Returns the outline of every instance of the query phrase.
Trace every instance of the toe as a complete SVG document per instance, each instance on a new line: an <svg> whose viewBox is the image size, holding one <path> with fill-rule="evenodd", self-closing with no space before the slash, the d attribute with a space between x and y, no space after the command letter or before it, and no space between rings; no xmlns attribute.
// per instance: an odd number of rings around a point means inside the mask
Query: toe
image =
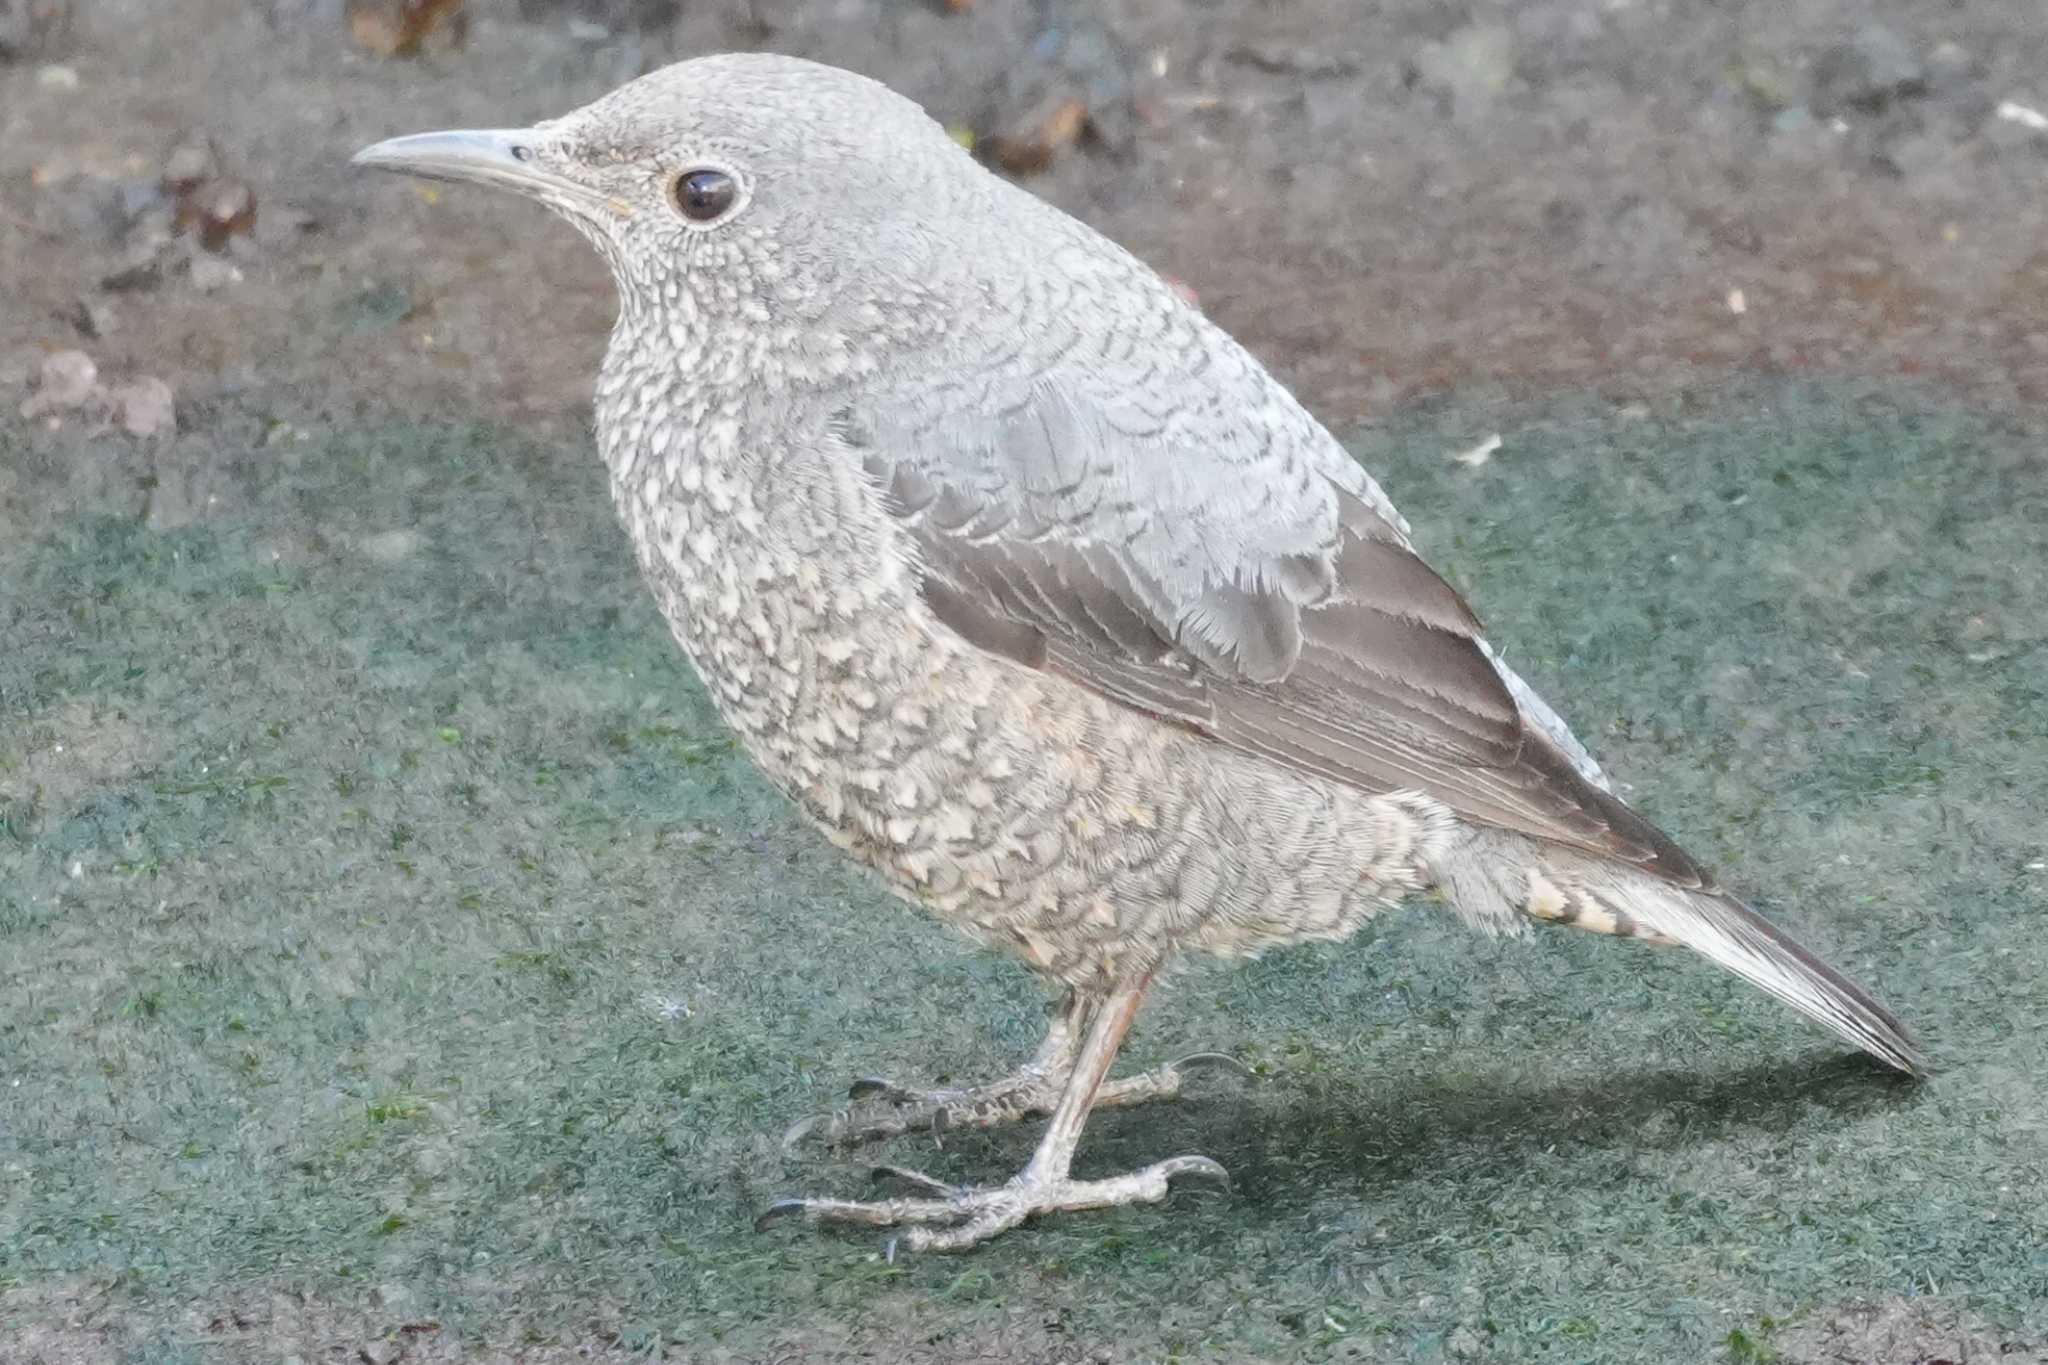
<svg viewBox="0 0 2048 1365"><path fill-rule="evenodd" d="M881 1164L871 1168L871 1178L877 1181L895 1181L909 1186L929 1196L942 1199L958 1199L968 1193L961 1187L941 1181L917 1171L893 1165Z"/></svg>
<svg viewBox="0 0 2048 1365"><path fill-rule="evenodd" d="M1157 1163L1152 1169L1165 1178L1169 1185L1176 1179L1188 1179L1211 1182L1227 1195L1232 1191L1232 1181L1226 1169L1213 1159L1198 1155L1184 1155Z"/></svg>
<svg viewBox="0 0 2048 1365"><path fill-rule="evenodd" d="M900 1236L903 1249L918 1253L959 1254L972 1251L1023 1220L1023 1213L1018 1210L1001 1210L992 1208L966 1222L954 1227L911 1227Z"/></svg>

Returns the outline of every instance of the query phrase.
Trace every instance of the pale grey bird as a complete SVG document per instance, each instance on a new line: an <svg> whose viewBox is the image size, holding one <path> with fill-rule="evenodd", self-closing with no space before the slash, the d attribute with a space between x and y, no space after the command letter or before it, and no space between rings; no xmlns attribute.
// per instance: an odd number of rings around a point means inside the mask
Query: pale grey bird
<svg viewBox="0 0 2048 1365"><path fill-rule="evenodd" d="M944 921L1030 965L1062 998L1044 1046L1016 1075L975 1089L928 1091L862 1081L851 1109L799 1124L790 1137L853 1143L917 1129L1051 1116L1035 1156L1008 1183L963 1189L890 1167L916 1194L872 1202L796 1199L770 1209L828 1223L904 1225L909 1248L964 1250L1034 1214L1161 1200L1176 1175L1223 1176L1207 1157L1179 1156L1112 1179L1074 1180L1070 1162L1090 1109L1176 1095L1185 1062L1114 1082L1105 1075L1149 985L1178 953L1250 956L1286 943L1347 937L1384 905L1432 887L1472 925L1512 933L1527 917L1692 948L1905 1072L1924 1069L1915 1041L1872 997L1717 886L1700 865L1618 799L1561 719L1491 652L1468 605L1411 548L1408 526L1375 481L1260 364L1143 264L1084 225L983 169L913 103L856 74L780 56L723 55L682 62L535 128L397 137L358 154L360 164L499 186L540 201L575 224L612 266L621 306L596 393L598 442L644 577L723 715L765 773L834 843Z"/></svg>

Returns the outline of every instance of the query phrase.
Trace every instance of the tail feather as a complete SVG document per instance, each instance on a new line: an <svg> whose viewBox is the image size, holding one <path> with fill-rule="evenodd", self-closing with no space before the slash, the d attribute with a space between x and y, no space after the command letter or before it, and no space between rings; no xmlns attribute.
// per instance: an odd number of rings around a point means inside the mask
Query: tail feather
<svg viewBox="0 0 2048 1365"><path fill-rule="evenodd" d="M1439 864L1439 885L1462 914L1488 928L1510 928L1516 914L1654 942L1682 944L1775 997L1897 1070L1925 1076L1931 1069L1923 1050L1902 1023L1870 994L1743 903L1716 888L1686 889L1631 868L1499 830L1475 830Z"/></svg>

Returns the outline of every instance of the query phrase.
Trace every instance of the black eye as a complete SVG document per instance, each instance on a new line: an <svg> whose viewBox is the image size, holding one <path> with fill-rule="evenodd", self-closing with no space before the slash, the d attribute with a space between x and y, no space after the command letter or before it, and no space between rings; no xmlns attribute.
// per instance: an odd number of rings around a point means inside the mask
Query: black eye
<svg viewBox="0 0 2048 1365"><path fill-rule="evenodd" d="M678 210L688 219L702 223L714 221L730 209L737 198L738 188L732 176L716 169L700 169L683 173L675 180L672 193Z"/></svg>

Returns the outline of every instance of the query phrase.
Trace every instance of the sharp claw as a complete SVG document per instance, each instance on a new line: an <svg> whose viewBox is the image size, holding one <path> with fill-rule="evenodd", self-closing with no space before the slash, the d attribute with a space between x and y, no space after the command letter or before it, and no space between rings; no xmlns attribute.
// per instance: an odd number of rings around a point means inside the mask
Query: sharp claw
<svg viewBox="0 0 2048 1365"><path fill-rule="evenodd" d="M1255 1078L1255 1073L1243 1062L1236 1058L1220 1052L1204 1052L1189 1055L1170 1064L1173 1069L1182 1070L1220 1069L1235 1072L1240 1078L1248 1080Z"/></svg>
<svg viewBox="0 0 2048 1365"><path fill-rule="evenodd" d="M870 1170L871 1179L878 1181L896 1180L937 1198L948 1199L960 1197L964 1193L961 1188L935 1179L916 1171L892 1165L876 1165Z"/></svg>
<svg viewBox="0 0 2048 1365"><path fill-rule="evenodd" d="M1231 1193L1233 1188L1231 1179L1226 1169L1217 1162L1204 1156L1192 1155L1168 1159L1158 1164L1158 1168L1170 1184L1177 1178L1186 1177L1214 1181L1225 1195Z"/></svg>
<svg viewBox="0 0 2048 1365"><path fill-rule="evenodd" d="M848 1098L857 1101L878 1096L890 1096L900 1092L900 1087L886 1078L869 1076L855 1079L849 1087Z"/></svg>
<svg viewBox="0 0 2048 1365"><path fill-rule="evenodd" d="M759 1215L753 1225L756 1232L764 1231L774 1222L787 1216L805 1213L809 1201L799 1198L777 1200Z"/></svg>

